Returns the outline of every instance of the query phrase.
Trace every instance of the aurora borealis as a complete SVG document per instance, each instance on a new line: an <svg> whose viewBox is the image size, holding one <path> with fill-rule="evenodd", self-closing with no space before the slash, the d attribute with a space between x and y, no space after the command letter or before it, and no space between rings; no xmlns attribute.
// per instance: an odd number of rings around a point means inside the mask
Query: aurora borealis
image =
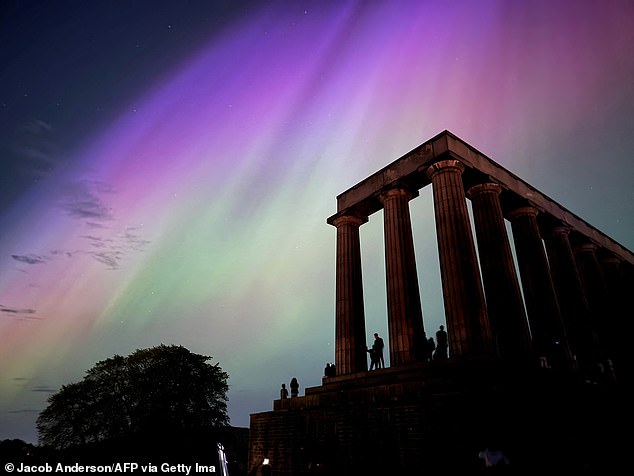
<svg viewBox="0 0 634 476"><path fill-rule="evenodd" d="M589 1L281 1L14 1L3 7L0 28L0 158L1 169L0 222L0 437L36 441L35 420L50 394L78 379L98 360L160 344L176 344L213 357L230 376L229 411L233 426L248 426L248 413L269 410L281 384L296 375L302 387L319 385L325 363L334 360L335 229L324 222L336 210L335 196L446 128L629 249L634 249L634 3L625 0ZM425 327L433 332L443 320L430 189L410 203ZM387 337L381 214L376 214L361 230L368 343L374 330Z"/></svg>

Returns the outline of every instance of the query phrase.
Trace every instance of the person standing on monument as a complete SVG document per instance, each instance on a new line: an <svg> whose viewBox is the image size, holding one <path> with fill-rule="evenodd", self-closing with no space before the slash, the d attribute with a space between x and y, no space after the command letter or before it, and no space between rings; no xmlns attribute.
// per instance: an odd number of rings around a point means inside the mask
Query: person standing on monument
<svg viewBox="0 0 634 476"><path fill-rule="evenodd" d="M290 382L291 398L296 397L298 396L299 392L299 384L297 378L293 376Z"/></svg>
<svg viewBox="0 0 634 476"><path fill-rule="evenodd" d="M436 348L434 354L434 360L448 360L448 337L447 333L444 329L444 325L440 325L439 329L436 333Z"/></svg>
<svg viewBox="0 0 634 476"><path fill-rule="evenodd" d="M286 387L286 386L283 382L281 385L280 393L280 397L281 399L285 399L288 398L289 393L287 388Z"/></svg>
<svg viewBox="0 0 634 476"><path fill-rule="evenodd" d="M384 345L384 340L380 337L378 333L374 333L374 337L375 339L372 348L375 352L376 364L376 368L385 368L383 353Z"/></svg>
<svg viewBox="0 0 634 476"><path fill-rule="evenodd" d="M377 351L374 345L372 347L367 349L368 354L369 352L370 358L370 365L369 369L370 371L376 368L378 368L378 364Z"/></svg>
<svg viewBox="0 0 634 476"><path fill-rule="evenodd" d="M426 339L425 346L425 360L428 361L432 361L433 359L433 355L436 348L436 345L433 337L428 337L430 338Z"/></svg>

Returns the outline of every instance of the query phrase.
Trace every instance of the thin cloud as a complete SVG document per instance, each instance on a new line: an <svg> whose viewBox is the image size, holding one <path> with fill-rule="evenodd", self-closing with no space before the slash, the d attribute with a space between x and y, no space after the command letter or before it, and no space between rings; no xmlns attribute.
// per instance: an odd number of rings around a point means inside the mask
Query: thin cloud
<svg viewBox="0 0 634 476"><path fill-rule="evenodd" d="M1 305L0 306L0 312L10 313L15 314L34 314L36 311L33 309L21 309L11 308Z"/></svg>
<svg viewBox="0 0 634 476"><path fill-rule="evenodd" d="M113 220L112 210L104 203L99 194L108 193L113 193L112 189L102 182L85 180L71 183L68 187L61 205L68 215L74 218L92 220L92 223L102 221L108 221Z"/></svg>
<svg viewBox="0 0 634 476"><path fill-rule="evenodd" d="M98 261L106 265L111 270L119 269L121 262L127 253L131 251L141 251L150 241L143 238L138 234L134 232L138 227L127 227L123 233L115 238L105 238L95 235L81 235L89 242L92 247L101 249L98 251L87 251L88 254Z"/></svg>
<svg viewBox="0 0 634 476"><path fill-rule="evenodd" d="M40 320L43 318L35 316L36 310L28 308L17 308L1 305L0 306L0 312L7 316L15 319L24 320Z"/></svg>
<svg viewBox="0 0 634 476"><path fill-rule="evenodd" d="M53 250L49 253L53 256L65 256L69 258L71 258L74 254L74 252L67 251L63 250Z"/></svg>
<svg viewBox="0 0 634 476"><path fill-rule="evenodd" d="M82 238L84 238L88 240L91 246L95 247L96 248L103 248L113 241L112 239L106 239L98 236L90 235L82 235Z"/></svg>
<svg viewBox="0 0 634 476"><path fill-rule="evenodd" d="M36 119L29 122L24 126L24 130L29 133L36 135L52 131L53 129L52 125L42 120Z"/></svg>
<svg viewBox="0 0 634 476"><path fill-rule="evenodd" d="M151 242L148 240L142 238L137 234L133 232L138 228L134 227L128 227L124 234L124 239L128 246L132 249L140 251L144 247Z"/></svg>
<svg viewBox="0 0 634 476"><path fill-rule="evenodd" d="M60 162L61 153L59 147L51 137L55 130L52 125L40 119L35 119L23 125L19 132L19 137L13 148L14 153L20 156L22 160L20 162L23 173L38 178L42 178L49 174Z"/></svg>
<svg viewBox="0 0 634 476"><path fill-rule="evenodd" d="M89 222L85 222L85 225L89 227L90 228L97 229L101 229L106 228L105 225L101 224L102 223Z"/></svg>
<svg viewBox="0 0 634 476"><path fill-rule="evenodd" d="M136 226L128 226L121 232L113 234L114 223L115 217L103 196L114 193L113 188L104 182L92 180L82 180L67 184L62 194L62 198L58 204L70 217L83 220L85 225L89 230L79 237L85 240L85 244L78 249L72 251L55 249L45 255L29 254L12 254L13 259L26 264L38 264L63 257L72 258L78 255L87 255L106 266L110 270L120 269L122 261L127 253L142 251L150 242L139 234Z"/></svg>
<svg viewBox="0 0 634 476"><path fill-rule="evenodd" d="M108 266L108 269L114 270L119 269L119 264L120 258L123 253L116 251L114 252L98 252L90 253L91 256L98 261Z"/></svg>
<svg viewBox="0 0 634 476"><path fill-rule="evenodd" d="M15 260L23 263L32 265L37 264L45 263L45 259L42 257L38 255L33 254L23 255L16 255L14 254L10 256Z"/></svg>
<svg viewBox="0 0 634 476"><path fill-rule="evenodd" d="M43 385L38 385L40 386L35 386L31 388L31 391L34 392L50 393L54 393L58 390L49 386Z"/></svg>

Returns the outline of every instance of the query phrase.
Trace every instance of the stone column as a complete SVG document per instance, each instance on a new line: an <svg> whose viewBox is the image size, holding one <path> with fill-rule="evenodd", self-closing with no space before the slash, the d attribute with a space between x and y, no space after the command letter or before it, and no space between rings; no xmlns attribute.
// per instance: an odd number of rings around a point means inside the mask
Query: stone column
<svg viewBox="0 0 634 476"><path fill-rule="evenodd" d="M344 215L334 219L332 223L337 229L336 284L336 325L335 348L335 365L337 374L347 374L367 370L367 361L362 280L361 255L359 233L359 226L367 220L349 215Z"/></svg>
<svg viewBox="0 0 634 476"><path fill-rule="evenodd" d="M627 289L621 275L621 269L622 263L620 259L614 256L606 256L601 260L602 270L606 284L608 305L604 313L606 320L599 328L604 330L601 340L602 349L607 357L612 361L617 380L622 380L623 375L630 376L634 374L631 370L631 339L628 333L624 331L622 322L630 322L632 316L631 295L632 289Z"/></svg>
<svg viewBox="0 0 634 476"><path fill-rule="evenodd" d="M562 320L558 303L537 221L538 210L533 207L528 206L516 209L508 215L511 224L522 285L531 334L533 352L543 365L569 366L571 359L570 351Z"/></svg>
<svg viewBox="0 0 634 476"><path fill-rule="evenodd" d="M582 366L594 364L598 361L596 333L592 330L589 306L584 291L569 239L570 228L565 226L556 226L551 230L546 242L546 247L561 313L571 351Z"/></svg>
<svg viewBox="0 0 634 476"><path fill-rule="evenodd" d="M608 323L614 316L608 315L609 307L606 283L601 266L596 254L597 246L592 243L583 243L573 247L573 252L590 312L590 329L596 348L596 352L603 357L603 342L608 343L610 330L608 332Z"/></svg>
<svg viewBox="0 0 634 476"><path fill-rule="evenodd" d="M608 294L610 296L618 294L619 286L619 268L621 260L614 256L606 256L601 261L602 272L605 278Z"/></svg>
<svg viewBox="0 0 634 476"><path fill-rule="evenodd" d="M491 356L493 352L492 338L484 300L484 296L462 180L463 164L457 160L442 160L430 166L426 171L432 182L436 228L442 284L450 351L452 357Z"/></svg>
<svg viewBox="0 0 634 476"><path fill-rule="evenodd" d="M610 323L605 326L610 329L609 334L614 337L617 334L616 327L613 323L618 323L625 314L623 310L629 308L624 290L621 284L619 269L622 261L614 256L605 256L600 262L606 288L607 309L604 312L610 317Z"/></svg>
<svg viewBox="0 0 634 476"><path fill-rule="evenodd" d="M423 354L425 334L422 317L421 303L417 275L409 207L409 200L413 197L409 191L399 188L385 191L380 197L384 208L384 224L386 279L390 362L392 366L423 360Z"/></svg>
<svg viewBox="0 0 634 476"><path fill-rule="evenodd" d="M518 280L500 201L501 185L493 183L483 183L471 187L466 194L472 200L472 207L488 313L494 341L500 356L506 360L526 360L530 355L530 334Z"/></svg>

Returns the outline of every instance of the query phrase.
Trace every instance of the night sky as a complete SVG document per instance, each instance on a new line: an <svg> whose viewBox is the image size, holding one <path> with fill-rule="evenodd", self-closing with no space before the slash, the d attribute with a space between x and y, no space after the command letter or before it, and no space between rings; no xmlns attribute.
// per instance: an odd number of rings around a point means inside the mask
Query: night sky
<svg viewBox="0 0 634 476"><path fill-rule="evenodd" d="M38 1L4 0L0 10L0 437L37 442L35 421L47 398L64 384L78 381L97 361L161 344L176 344L209 356L230 374L229 413L233 426L248 426L250 413L270 410L282 384L295 375L303 388L320 385L325 363L334 361L335 229L324 222L335 211L337 195L446 128L629 249L634 248L634 1L441 1L198 1L194 0ZM425 326L430 334L444 321L430 187L410 203ZM361 230L368 343L376 330L387 339L382 214L377 212Z"/></svg>

